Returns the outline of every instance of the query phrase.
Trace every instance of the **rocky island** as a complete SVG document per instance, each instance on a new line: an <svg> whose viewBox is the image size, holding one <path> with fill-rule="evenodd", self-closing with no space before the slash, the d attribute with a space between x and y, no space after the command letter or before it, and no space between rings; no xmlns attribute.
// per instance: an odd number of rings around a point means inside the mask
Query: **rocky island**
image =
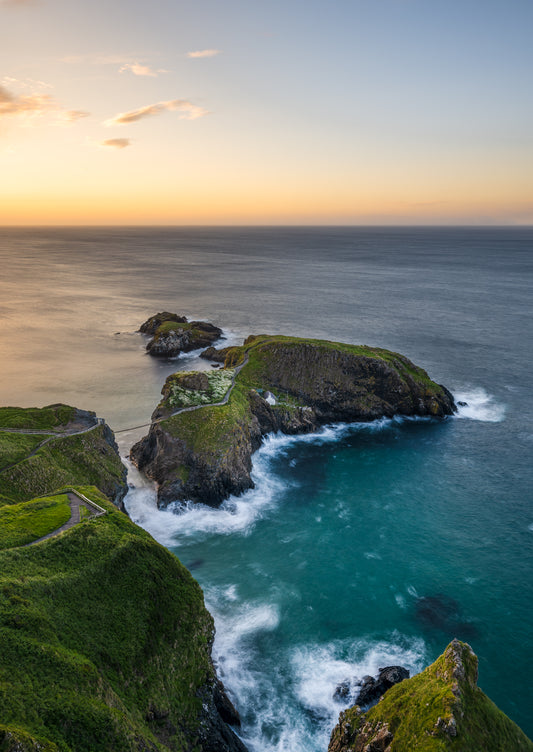
<svg viewBox="0 0 533 752"><path fill-rule="evenodd" d="M221 329L208 322L196 321L189 322L185 316L167 312L161 312L151 317L140 326L140 332L150 337L146 349L151 356L163 358L172 358L177 356L181 353L208 347L221 337L222 333Z"/></svg>
<svg viewBox="0 0 533 752"><path fill-rule="evenodd" d="M132 448L131 456L141 470L158 483L158 502L161 507L174 500L192 500L217 507L224 499L253 487L251 476L252 456L267 433L279 431L288 434L311 432L328 423L337 422L369 421L384 417L405 416L428 416L442 419L457 410L452 396L446 388L433 382L425 371L400 354L378 348L284 336L257 335L248 337L242 346L229 347L218 351L211 346L203 355L223 364L223 368L211 373L177 373L168 378L162 392L163 398L153 415L153 422L148 435Z"/></svg>
<svg viewBox="0 0 533 752"><path fill-rule="evenodd" d="M45 408L0 408L0 751L5 752L180 752L193 749L199 752L245 752L245 747L228 724L239 725L239 718L216 675L210 656L215 629L199 586L179 560L118 509L127 487L125 473L111 429L93 414L65 405L52 405ZM69 502L73 495L82 500L75 522L66 531L64 524L72 514Z"/></svg>

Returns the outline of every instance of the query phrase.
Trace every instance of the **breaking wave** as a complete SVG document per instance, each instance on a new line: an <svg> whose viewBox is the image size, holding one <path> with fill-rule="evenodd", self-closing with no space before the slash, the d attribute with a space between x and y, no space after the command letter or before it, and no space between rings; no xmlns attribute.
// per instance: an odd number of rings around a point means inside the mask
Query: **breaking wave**
<svg viewBox="0 0 533 752"><path fill-rule="evenodd" d="M468 419L485 422L500 422L505 419L506 405L497 402L493 396L488 393L482 388L475 388L470 390L466 390L456 393L454 396L456 403L463 402L467 404L458 406L457 418Z"/></svg>

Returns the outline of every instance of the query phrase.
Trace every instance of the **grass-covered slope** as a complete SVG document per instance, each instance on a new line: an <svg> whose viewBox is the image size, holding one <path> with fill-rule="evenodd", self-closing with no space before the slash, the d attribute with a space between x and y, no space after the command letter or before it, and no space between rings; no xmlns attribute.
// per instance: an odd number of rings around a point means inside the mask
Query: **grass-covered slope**
<svg viewBox="0 0 533 752"><path fill-rule="evenodd" d="M113 434L105 423L98 423L94 414L64 405L55 405L44 408L0 408L0 424L2 428L11 428L12 432L0 430L0 504L27 501L39 495L51 493L61 487L78 484L94 484L110 498L120 502L126 490L126 472L118 453ZM18 430L32 431L37 430L50 433L19 433Z"/></svg>
<svg viewBox="0 0 533 752"><path fill-rule="evenodd" d="M341 713L339 723L333 731L328 752L436 752L533 752L533 744L515 723L497 708L477 686L477 658L468 644L454 640L437 660L420 674L405 680L388 690L377 705L363 714L357 706Z"/></svg>
<svg viewBox="0 0 533 752"><path fill-rule="evenodd" d="M70 507L66 493L32 500L18 504L0 506L0 549L10 548L26 544L38 539L56 530L69 520L71 513Z"/></svg>
<svg viewBox="0 0 533 752"><path fill-rule="evenodd" d="M75 420L76 414L81 412L70 406L62 404L55 404L40 408L0 407L0 427L7 428L25 429L48 430L51 432L65 427ZM85 411L83 415L88 415Z"/></svg>
<svg viewBox="0 0 533 752"><path fill-rule="evenodd" d="M177 559L134 524L94 488L78 488L108 511L105 516L78 525L60 536L31 547L0 550L0 750L56 750L78 752L134 750L193 750L210 748L202 743L202 702L206 703L205 692L215 681L209 654L214 624L204 605L201 589ZM10 507L9 512L24 510Z"/></svg>
<svg viewBox="0 0 533 752"><path fill-rule="evenodd" d="M225 367L215 375L222 384L224 373L237 375L227 404L210 406L213 375L182 373L169 377L163 391L163 399L153 416L160 421L153 425L148 436L133 448L132 456L142 470L159 482L159 501L163 504L174 499L190 499L216 505L229 495L251 487L251 455L261 443L261 436L272 431L299 433L313 430L327 422L367 420L400 414L441 417L452 413L455 408L452 396L445 388L431 381L427 373L402 355L377 348L293 337L260 335L248 338L241 347L224 348ZM268 391L274 395L275 405L263 398ZM172 414L181 407L188 407L188 411ZM202 405L199 410L190 410L194 405Z"/></svg>

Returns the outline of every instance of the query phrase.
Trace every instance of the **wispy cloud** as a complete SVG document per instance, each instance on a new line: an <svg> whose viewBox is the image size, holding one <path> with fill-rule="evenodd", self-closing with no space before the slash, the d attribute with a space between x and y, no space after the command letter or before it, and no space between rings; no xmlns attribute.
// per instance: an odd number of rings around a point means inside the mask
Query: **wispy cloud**
<svg viewBox="0 0 533 752"><path fill-rule="evenodd" d="M89 113L81 110L68 110L62 107L54 98L47 94L33 93L26 95L18 96L7 90L4 86L0 85L0 117L5 116L23 116L27 119L35 119L50 114L55 114L54 124L63 125L71 123L89 115Z"/></svg>
<svg viewBox="0 0 533 752"><path fill-rule="evenodd" d="M160 114L166 111L178 111L182 114L179 115L180 119L194 120L209 114L207 110L186 100L175 99L175 100L165 101L153 104L134 110L124 113L119 113L114 117L105 121L104 125L108 126L121 125L132 123L147 117Z"/></svg>
<svg viewBox="0 0 533 752"><path fill-rule="evenodd" d="M71 64L88 64L98 66L120 66L119 73L130 72L138 76L156 77L161 74L169 73L168 69L158 68L154 68L147 64L141 62L131 55L107 55L90 54L86 55L69 55L59 58L60 62Z"/></svg>
<svg viewBox="0 0 533 752"><path fill-rule="evenodd" d="M216 56L222 53L221 51L216 49L205 49L203 50L193 51L186 53L187 57L192 58L207 58Z"/></svg>
<svg viewBox="0 0 533 752"><path fill-rule="evenodd" d="M119 70L120 74L124 72L129 71L137 76L141 76L156 77L160 74L168 73L168 71L164 69L159 69L155 70L146 65L136 62L134 63L127 63L123 64Z"/></svg>
<svg viewBox="0 0 533 752"><path fill-rule="evenodd" d="M99 145L103 147L109 147L117 149L122 149L127 147L131 145L130 139L126 138L112 138L114 139L109 139L102 141Z"/></svg>
<svg viewBox="0 0 533 752"><path fill-rule="evenodd" d="M60 116L63 121L67 123L73 123L77 121L86 117L90 116L90 112L79 110L65 110L61 112Z"/></svg>
<svg viewBox="0 0 533 752"><path fill-rule="evenodd" d="M39 94L35 94L19 96L12 94L4 87L0 85L0 116L26 114L30 114L38 116L55 109L57 106L53 98L49 95Z"/></svg>
<svg viewBox="0 0 533 752"><path fill-rule="evenodd" d="M29 89L34 89L38 88L43 89L54 89L53 85L40 80L33 79L31 78L19 79L9 76L5 76L1 79L0 85L9 86L17 86L18 88Z"/></svg>

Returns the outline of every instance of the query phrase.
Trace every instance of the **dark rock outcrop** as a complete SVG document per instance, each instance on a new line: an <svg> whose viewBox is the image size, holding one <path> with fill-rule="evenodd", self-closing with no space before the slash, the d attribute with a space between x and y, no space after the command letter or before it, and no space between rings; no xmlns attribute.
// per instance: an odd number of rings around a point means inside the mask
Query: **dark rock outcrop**
<svg viewBox="0 0 533 752"><path fill-rule="evenodd" d="M153 336L161 325L166 322L187 323L187 318L184 316L180 316L176 314L164 311L166 312L161 312L152 316L139 327L139 332L151 336Z"/></svg>
<svg viewBox="0 0 533 752"><path fill-rule="evenodd" d="M231 348L227 348L217 349L213 346L210 346L200 354L200 357L214 362L216 363L223 364Z"/></svg>
<svg viewBox="0 0 533 752"><path fill-rule="evenodd" d="M195 321L189 322L186 317L167 312L163 312L155 315L142 324L139 331L151 337L145 348L154 357L170 358L175 357L181 353L207 347L213 344L222 334L222 330L209 322Z"/></svg>
<svg viewBox="0 0 533 752"><path fill-rule="evenodd" d="M409 677L409 670L399 666L390 666L379 670L379 674L377 678L369 677L364 678L357 700L357 704L361 706L366 706L376 701L391 687Z"/></svg>

